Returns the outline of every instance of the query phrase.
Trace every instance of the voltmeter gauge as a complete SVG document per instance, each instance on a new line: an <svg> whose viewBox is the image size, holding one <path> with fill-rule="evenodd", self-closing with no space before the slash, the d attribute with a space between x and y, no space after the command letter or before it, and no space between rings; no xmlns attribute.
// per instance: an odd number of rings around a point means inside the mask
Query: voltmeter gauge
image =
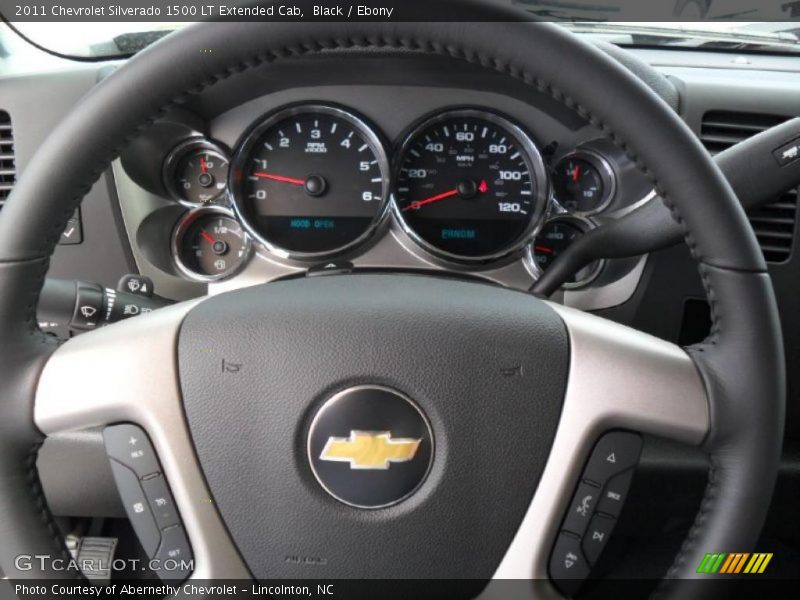
<svg viewBox="0 0 800 600"><path fill-rule="evenodd" d="M615 180L614 173L608 162L601 156L593 151L580 150L566 156L558 162L553 171L553 186L556 199L561 206L573 214L584 215L594 214L606 208L614 195L615 187Z"/></svg>
<svg viewBox="0 0 800 600"><path fill-rule="evenodd" d="M219 208L201 208L186 214L179 222L175 230L172 243L173 257L180 272L190 279L201 281L212 281L231 276L241 268L249 257L251 252L251 242L239 223L229 211Z"/></svg>
<svg viewBox="0 0 800 600"><path fill-rule="evenodd" d="M227 188L229 160L226 152L216 145L204 140L191 140L176 147L166 159L164 168L165 184L173 198L189 206L201 206L211 204L223 198Z"/></svg>

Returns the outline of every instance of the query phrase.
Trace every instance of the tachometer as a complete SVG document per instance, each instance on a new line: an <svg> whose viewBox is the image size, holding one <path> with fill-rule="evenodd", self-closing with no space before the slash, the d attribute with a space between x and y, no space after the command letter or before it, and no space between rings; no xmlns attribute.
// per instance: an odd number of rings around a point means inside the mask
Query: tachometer
<svg viewBox="0 0 800 600"><path fill-rule="evenodd" d="M309 260L342 252L365 240L374 230L385 211L388 199L388 162L380 139L362 119L341 109L327 106L307 105L283 110L267 118L248 135L234 161L232 172L232 186L236 211L247 230L271 251L282 257Z"/></svg>
<svg viewBox="0 0 800 600"><path fill-rule="evenodd" d="M479 262L498 258L521 248L541 216L546 204L547 190L544 164L536 146L521 128L499 115L471 109L448 111L424 122L408 136L401 150L396 171L395 212L408 234L433 254L463 262Z"/></svg>

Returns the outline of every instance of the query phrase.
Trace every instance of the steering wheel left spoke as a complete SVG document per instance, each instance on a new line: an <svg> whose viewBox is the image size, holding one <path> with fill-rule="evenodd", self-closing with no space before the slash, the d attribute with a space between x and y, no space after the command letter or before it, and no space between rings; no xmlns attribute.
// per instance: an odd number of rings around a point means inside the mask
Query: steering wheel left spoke
<svg viewBox="0 0 800 600"><path fill-rule="evenodd" d="M120 423L132 423L142 428L151 441L173 495L193 552L193 577L199 579L243 579L251 576L241 560L219 515L198 463L183 409L176 359L178 334L185 315L199 302L189 301L159 310L142 317L74 338L51 355L43 370L36 395L34 413L36 425L46 436L74 430L103 427Z"/></svg>

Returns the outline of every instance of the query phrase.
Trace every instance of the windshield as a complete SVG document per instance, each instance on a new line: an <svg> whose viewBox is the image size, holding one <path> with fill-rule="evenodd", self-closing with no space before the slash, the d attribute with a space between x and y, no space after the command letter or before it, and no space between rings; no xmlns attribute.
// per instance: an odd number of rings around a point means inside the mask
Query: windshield
<svg viewBox="0 0 800 600"><path fill-rule="evenodd" d="M607 6L592 5L591 9L578 12L572 9L575 5L569 0L514 0L514 4L546 18L557 21L575 32L599 38L620 45L674 47L745 52L800 52L800 21L704 21L682 22L610 21L603 19L618 14ZM184 22L109 22L61 23L53 22L13 22L12 27L29 41L50 52L77 58L110 58L130 56L174 30L189 24ZM713 16L714 4L721 0L676 0L683 10L694 11L702 3L705 16ZM559 9L562 4L570 9Z"/></svg>

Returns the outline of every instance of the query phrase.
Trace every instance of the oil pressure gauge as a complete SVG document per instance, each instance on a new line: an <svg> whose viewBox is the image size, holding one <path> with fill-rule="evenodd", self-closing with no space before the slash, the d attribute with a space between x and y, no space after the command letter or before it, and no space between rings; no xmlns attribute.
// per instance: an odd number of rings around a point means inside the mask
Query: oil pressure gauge
<svg viewBox="0 0 800 600"><path fill-rule="evenodd" d="M209 207L190 211L179 222L173 235L172 246L174 260L180 272L190 279L201 281L214 281L233 275L243 266L251 252L251 242L239 223L228 210L215 207Z"/></svg>
<svg viewBox="0 0 800 600"><path fill-rule="evenodd" d="M560 254L592 227L592 223L587 220L575 217L565 216L554 218L546 223L539 232L534 241L528 248L528 256L530 263L541 272L545 272ZM562 286L566 289L573 289L583 287L590 283L598 276L605 262L601 260L592 263L579 271Z"/></svg>
<svg viewBox="0 0 800 600"><path fill-rule="evenodd" d="M223 197L227 187L229 160L226 152L218 146L205 140L196 139L185 142L176 147L166 159L164 169L165 184L172 197L180 202L189 206L201 206L213 203Z"/></svg>

